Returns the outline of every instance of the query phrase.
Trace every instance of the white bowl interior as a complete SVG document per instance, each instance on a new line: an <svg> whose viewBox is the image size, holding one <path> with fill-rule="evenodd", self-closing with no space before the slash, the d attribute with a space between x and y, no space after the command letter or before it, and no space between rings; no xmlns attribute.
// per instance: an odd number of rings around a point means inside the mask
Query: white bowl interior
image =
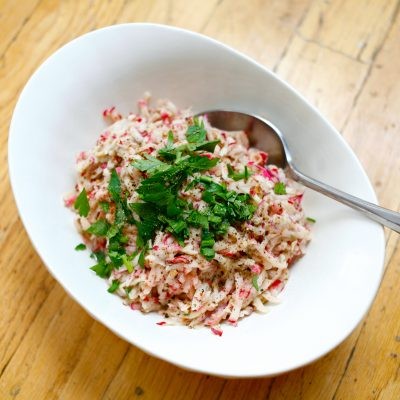
<svg viewBox="0 0 400 400"><path fill-rule="evenodd" d="M105 107L115 105L124 113L136 110L136 102L148 89L155 98L169 98L181 107L192 106L195 111L232 107L268 118L283 131L295 156L296 162L303 172L367 200L376 201L370 184L356 157L331 125L297 93L261 66L236 52L206 37L178 29L150 24L128 24L106 28L83 36L60 49L41 66L26 85L15 110L10 131L9 158L11 180L21 217L35 247L50 271L63 286L87 311L117 334L151 354L186 368L224 376L260 376L277 374L305 364L321 356L338 344L352 331L370 306L381 280L384 248L382 228L359 214L313 192L306 191L305 206L307 214L317 219L314 235L306 256L293 267L291 277L282 295L282 304L272 307L268 315L253 315L240 322L237 328L225 326L223 336L218 338L205 329L190 330L185 327L160 327L154 323L162 319L157 314L143 315L123 306L120 299L107 293L105 283L87 268L92 264L87 253L72 250L80 239L73 226L73 214L63 206L62 196L74 186L74 159L79 151L90 148L105 125L100 114Z"/></svg>

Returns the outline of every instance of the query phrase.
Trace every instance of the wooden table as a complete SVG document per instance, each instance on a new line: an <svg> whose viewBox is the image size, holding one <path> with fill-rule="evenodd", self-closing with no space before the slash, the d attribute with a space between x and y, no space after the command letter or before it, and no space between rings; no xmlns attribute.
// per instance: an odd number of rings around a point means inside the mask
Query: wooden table
<svg viewBox="0 0 400 400"><path fill-rule="evenodd" d="M0 373L0 398L35 399L380 399L400 399L400 261L399 234L387 231L386 271L377 297L368 315L348 339L325 357L309 366L272 379L227 380L185 371L151 357L120 339L96 322L70 298L50 275L33 249L18 216L11 191L7 171L7 138L9 122L20 91L29 77L42 61L60 46L81 34L107 25L124 22L147 21L169 24L198 31L231 45L266 65L297 88L329 118L350 144L361 160L377 192L382 205L399 211L400 202L400 2L396 0L292 0L261 1L220 0L132 1L128 0L96 1L9 0L0 2L0 109L1 145L0 244L1 248Z"/></svg>

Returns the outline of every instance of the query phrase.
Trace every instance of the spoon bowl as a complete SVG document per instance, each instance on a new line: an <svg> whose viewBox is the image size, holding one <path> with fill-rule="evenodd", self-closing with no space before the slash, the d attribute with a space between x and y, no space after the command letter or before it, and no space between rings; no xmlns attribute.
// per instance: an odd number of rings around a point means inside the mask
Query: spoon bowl
<svg viewBox="0 0 400 400"><path fill-rule="evenodd" d="M248 136L250 145L268 153L268 163L285 169L289 177L299 182L308 187L362 212L367 216L376 221L399 233L400 233L400 213L389 210L346 193L301 173L293 162L290 151L282 133L277 127L267 120L263 118L239 112L219 110L212 110L197 115L205 115L212 126L219 129L229 131L245 131Z"/></svg>
<svg viewBox="0 0 400 400"><path fill-rule="evenodd" d="M244 131L248 133L249 142L251 146L267 152L269 163L273 164L281 168L285 168L287 164L282 140L277 133L279 131L269 122L264 122L261 118L238 112L224 111L212 111L206 113L209 123L216 128L229 131Z"/></svg>

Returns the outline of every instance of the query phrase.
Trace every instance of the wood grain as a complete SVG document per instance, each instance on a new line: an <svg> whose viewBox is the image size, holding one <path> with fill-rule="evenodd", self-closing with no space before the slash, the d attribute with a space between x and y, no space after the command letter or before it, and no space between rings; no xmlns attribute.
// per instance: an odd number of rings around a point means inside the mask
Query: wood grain
<svg viewBox="0 0 400 400"><path fill-rule="evenodd" d="M366 62L372 61L381 45L397 11L398 3L396 0L338 0L326 1L321 0L314 1L303 23L299 29L299 33L307 40L311 40L322 46L328 47L356 59Z"/></svg>
<svg viewBox="0 0 400 400"><path fill-rule="evenodd" d="M7 175L7 139L9 122L19 93L34 69L58 47L80 34L114 23L141 21L170 24L204 33L235 47L271 68L297 88L326 115L343 134L361 160L384 206L400 210L400 134L400 32L399 1L391 0L291 0L194 0L140 0L82 1L26 0L18 2L0 0L0 21L2 25L0 40L0 214L0 268L3 278L0 317L0 399L11 399L299 399L400 399L400 305L398 291L400 284L400 260L399 235L387 231L386 272L375 302L365 319L347 340L320 360L306 367L278 377L269 379L226 380L182 370L149 356L115 336L85 313L50 276L32 247L18 217Z"/></svg>
<svg viewBox="0 0 400 400"><path fill-rule="evenodd" d="M360 90L368 73L368 66L329 49L295 36L287 52L277 68L277 73L289 82L311 101L338 129L342 128L349 115L356 97ZM332 99L340 99L340 101L332 101ZM331 82L336 82L335 86Z"/></svg>

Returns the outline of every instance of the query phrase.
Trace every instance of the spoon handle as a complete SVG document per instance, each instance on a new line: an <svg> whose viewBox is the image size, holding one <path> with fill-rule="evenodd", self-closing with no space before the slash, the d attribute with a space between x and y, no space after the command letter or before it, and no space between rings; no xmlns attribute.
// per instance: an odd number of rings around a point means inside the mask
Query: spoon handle
<svg viewBox="0 0 400 400"><path fill-rule="evenodd" d="M300 182L305 186L310 188L340 202L362 212L372 219L399 233L400 233L400 213L389 210L346 193L305 175L298 171L291 168L291 169L296 180Z"/></svg>

